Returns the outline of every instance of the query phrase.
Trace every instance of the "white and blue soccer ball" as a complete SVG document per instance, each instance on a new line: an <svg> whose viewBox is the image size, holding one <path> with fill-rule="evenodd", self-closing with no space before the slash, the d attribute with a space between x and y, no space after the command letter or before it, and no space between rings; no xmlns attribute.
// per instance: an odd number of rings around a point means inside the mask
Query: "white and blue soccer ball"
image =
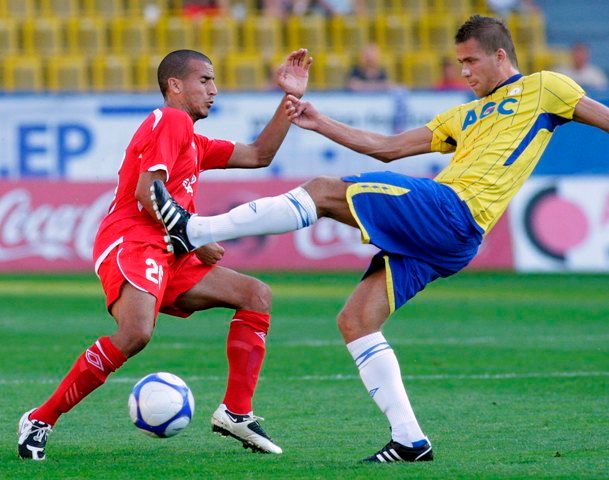
<svg viewBox="0 0 609 480"><path fill-rule="evenodd" d="M128 400L130 417L135 426L143 432L151 436L161 438L173 437L188 426L194 413L194 399L191 391L184 381L177 376L166 372L158 372L146 376L136 383Z"/></svg>

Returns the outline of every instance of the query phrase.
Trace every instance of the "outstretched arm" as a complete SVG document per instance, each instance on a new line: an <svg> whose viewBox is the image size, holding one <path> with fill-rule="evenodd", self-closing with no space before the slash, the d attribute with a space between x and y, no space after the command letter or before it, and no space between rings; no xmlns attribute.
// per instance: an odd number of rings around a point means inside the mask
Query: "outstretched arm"
<svg viewBox="0 0 609 480"><path fill-rule="evenodd" d="M585 96L580 99L575 108L573 119L579 122L597 127L609 133L609 108L602 104L593 100L586 96Z"/></svg>
<svg viewBox="0 0 609 480"><path fill-rule="evenodd" d="M432 132L426 127L421 127L394 135L386 135L358 129L346 125L318 112L311 103L301 101L292 95L288 95L286 106L286 113L291 121L302 128L315 131L335 142L359 153L365 154L384 162L389 162L401 158L431 152Z"/></svg>
<svg viewBox="0 0 609 480"><path fill-rule="evenodd" d="M284 114L285 96L271 120L266 126L256 140L250 144L237 143L232 155L227 164L227 168L258 168L268 166L271 162L284 139L291 124ZM304 94L308 81L308 74L312 59L308 54L306 49L301 49L290 54L279 69L278 82L284 92L299 98Z"/></svg>

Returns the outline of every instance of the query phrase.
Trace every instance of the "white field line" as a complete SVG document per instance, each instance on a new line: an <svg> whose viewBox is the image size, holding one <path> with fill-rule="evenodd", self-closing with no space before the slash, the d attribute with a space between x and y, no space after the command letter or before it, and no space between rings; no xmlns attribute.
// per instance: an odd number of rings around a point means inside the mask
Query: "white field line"
<svg viewBox="0 0 609 480"><path fill-rule="evenodd" d="M389 339L390 344L394 346L429 345L449 345L453 346L486 345L502 345L523 344L530 345L537 344L541 346L553 343L564 343L575 344L579 342L606 342L609 338L609 334L599 334L595 335L580 335L558 336L546 335L540 336L510 337L483 336L466 338L458 337L418 338L393 340ZM274 340L270 338L271 345L276 348L287 347L325 347L344 346L344 342L340 339L326 340L309 339L299 340ZM155 345L154 348L170 350L180 350L199 349L201 345L197 343L175 342Z"/></svg>
<svg viewBox="0 0 609 480"><path fill-rule="evenodd" d="M504 380L537 378L541 379L554 378L576 378L599 377L609 377L609 371L571 371L560 372L499 373L495 374L434 374L412 375L403 375L402 378L407 381L465 380ZM281 377L281 381L346 381L359 380L359 375L353 374L336 374L332 375L308 375ZM54 378L46 377L42 378L6 379L0 378L0 385L43 384L55 384L62 380L58 377ZM225 376L206 375L185 377L188 382L227 381ZM111 383L136 383L141 377L119 376L107 380ZM272 380L280 377L267 377L267 380Z"/></svg>

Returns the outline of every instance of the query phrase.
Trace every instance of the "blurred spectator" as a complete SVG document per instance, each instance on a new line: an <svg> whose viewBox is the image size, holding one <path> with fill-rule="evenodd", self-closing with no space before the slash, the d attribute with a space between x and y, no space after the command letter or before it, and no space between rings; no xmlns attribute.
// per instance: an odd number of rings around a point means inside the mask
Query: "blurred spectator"
<svg viewBox="0 0 609 480"><path fill-rule="evenodd" d="M355 91L382 91L387 90L392 86L388 78L386 70L381 66L380 61L381 57L379 47L374 44L368 44L361 51L359 57L359 63L352 68L350 72L347 84L348 89Z"/></svg>
<svg viewBox="0 0 609 480"><path fill-rule="evenodd" d="M577 83L584 88L599 89L606 89L609 83L607 76L602 69L597 66L590 63L590 54L588 46L583 43L576 43L571 50L571 67L556 69L573 79Z"/></svg>
<svg viewBox="0 0 609 480"><path fill-rule="evenodd" d="M469 90L469 86L465 80L461 75L454 60L445 57L442 62L442 78L434 87L435 90L454 91Z"/></svg>
<svg viewBox="0 0 609 480"><path fill-rule="evenodd" d="M230 12L228 0L184 0L183 7L183 13L190 17L211 16L215 16Z"/></svg>
<svg viewBox="0 0 609 480"><path fill-rule="evenodd" d="M290 15L295 15L299 16L314 13L320 13L327 16L338 15L352 15L350 14L360 15L365 14L365 7L364 0L262 0L263 8L265 14L285 19Z"/></svg>
<svg viewBox="0 0 609 480"><path fill-rule="evenodd" d="M309 0L310 9L325 14L326 16L343 15L363 15L365 12L364 0Z"/></svg>
<svg viewBox="0 0 609 480"><path fill-rule="evenodd" d="M513 12L539 12L539 7L535 4L534 0L487 0L487 5L492 11L501 16L506 16Z"/></svg>
<svg viewBox="0 0 609 480"><path fill-rule="evenodd" d="M147 23L151 25L155 25L159 20L161 15L161 11L157 3L148 2L143 5L143 15L144 19Z"/></svg>

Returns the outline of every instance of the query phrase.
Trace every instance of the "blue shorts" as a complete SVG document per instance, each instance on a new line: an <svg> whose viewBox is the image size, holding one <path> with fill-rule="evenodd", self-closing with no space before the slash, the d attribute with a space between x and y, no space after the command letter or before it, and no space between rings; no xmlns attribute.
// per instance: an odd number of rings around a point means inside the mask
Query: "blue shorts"
<svg viewBox="0 0 609 480"><path fill-rule="evenodd" d="M464 268L476 255L484 233L474 220L468 207L451 188L430 179L410 177L392 172L372 172L354 176L346 176L341 180L354 183L348 187L346 195L351 212L360 227L363 242L373 244L381 250L372 260L369 268L364 277L384 266L386 270L389 304L392 312L400 307L432 281L440 277L447 277Z"/></svg>

